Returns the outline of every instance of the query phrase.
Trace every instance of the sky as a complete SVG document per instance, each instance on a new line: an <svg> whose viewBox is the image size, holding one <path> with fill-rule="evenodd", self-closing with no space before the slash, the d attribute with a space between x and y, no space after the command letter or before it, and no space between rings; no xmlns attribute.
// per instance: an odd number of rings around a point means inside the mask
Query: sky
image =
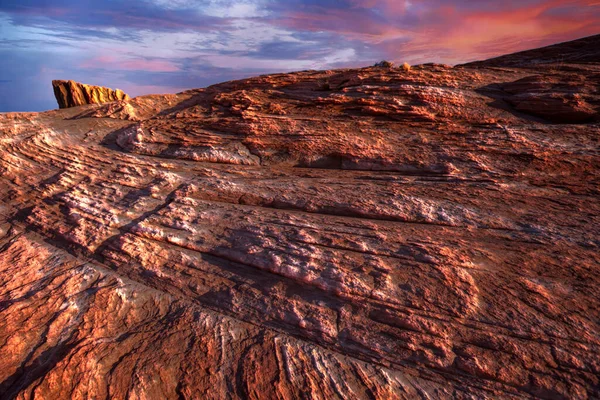
<svg viewBox="0 0 600 400"><path fill-rule="evenodd" d="M0 0L0 111L41 111L57 107L50 84L53 79L70 79L85 83L122 89L131 96L155 93L173 93L229 80L276 72L368 66L383 59L414 64L428 62L456 64L561 42L600 33L600 0L461 0L457 1L409 0Z"/></svg>

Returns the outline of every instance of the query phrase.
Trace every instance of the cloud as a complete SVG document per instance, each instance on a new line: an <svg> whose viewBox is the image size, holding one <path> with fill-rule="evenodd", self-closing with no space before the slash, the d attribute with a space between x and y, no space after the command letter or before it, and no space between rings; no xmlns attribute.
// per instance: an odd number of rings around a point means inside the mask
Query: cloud
<svg viewBox="0 0 600 400"><path fill-rule="evenodd" d="M409 1L371 0L309 1L292 0L278 3L271 7L279 16L272 19L273 23L293 30L326 32L342 36L348 40L366 43L377 49L383 58L417 60L455 63L507 53L554 42L568 40L596 33L600 30L600 7L596 0L579 1L539 0L503 1L453 1L415 0Z"/></svg>
<svg viewBox="0 0 600 400"><path fill-rule="evenodd" d="M113 55L103 55L87 59L78 66L83 69L109 69L115 71L123 70L138 71L161 72L172 72L179 71L179 67L174 62L164 59L125 58L120 58Z"/></svg>
<svg viewBox="0 0 600 400"><path fill-rule="evenodd" d="M10 93L0 101L0 110L25 109L37 110L54 106L53 94L47 87L51 79L73 79L87 83L121 88L131 95L160 91L176 91L259 74L294 70L362 66L384 59L396 61L457 63L490 57L594 34L600 32L600 3L595 0L380 0L7 0L1 0L0 9L0 69L3 74L2 93Z"/></svg>
<svg viewBox="0 0 600 400"><path fill-rule="evenodd" d="M180 8L174 9L162 7L156 3L148 1L129 1L107 0L100 1L88 0L3 0L0 4L0 11L10 15L15 25L39 26L50 21L69 24L76 27L88 27L99 28L110 27L122 29L176 30L185 29L200 31L212 29L224 22L222 18L210 16L202 13L200 9L193 7Z"/></svg>

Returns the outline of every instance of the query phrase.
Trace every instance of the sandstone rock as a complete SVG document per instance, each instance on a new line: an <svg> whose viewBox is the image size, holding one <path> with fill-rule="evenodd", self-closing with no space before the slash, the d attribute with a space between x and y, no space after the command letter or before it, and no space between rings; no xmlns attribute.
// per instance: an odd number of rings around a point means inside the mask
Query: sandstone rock
<svg viewBox="0 0 600 400"><path fill-rule="evenodd" d="M600 120L600 93L597 89L600 85L600 74L585 74L579 75L565 74L557 76L556 74L533 75L501 86L502 89L512 95L506 97L507 101L514 106L516 110L529 114L541 117L551 122L558 123L582 123Z"/></svg>
<svg viewBox="0 0 600 400"><path fill-rule="evenodd" d="M88 85L76 82L71 80L67 81L63 80L54 80L52 83L55 96L60 109L79 106L89 104L98 104L122 100L129 100L129 96L119 89L115 90L99 86Z"/></svg>
<svg viewBox="0 0 600 400"><path fill-rule="evenodd" d="M580 96L576 94L544 93L522 93L507 98L509 102L515 106L515 109L526 113L539 116L553 122L562 123L583 123L592 121L597 118L598 112Z"/></svg>
<svg viewBox="0 0 600 400"><path fill-rule="evenodd" d="M598 153L600 122L560 124L527 114L540 109L535 100L573 94L594 109L598 64L555 69L457 67L431 64L414 66L412 70L369 68L302 72L254 77L172 95L141 96L130 101L37 113L0 114L0 388L1 398L269 398L359 399L600 398L600 160ZM506 103L513 97L524 98L522 107Z"/></svg>
<svg viewBox="0 0 600 400"><path fill-rule="evenodd" d="M386 60L384 60L374 64L374 67L385 68L392 68L396 65L394 63Z"/></svg>

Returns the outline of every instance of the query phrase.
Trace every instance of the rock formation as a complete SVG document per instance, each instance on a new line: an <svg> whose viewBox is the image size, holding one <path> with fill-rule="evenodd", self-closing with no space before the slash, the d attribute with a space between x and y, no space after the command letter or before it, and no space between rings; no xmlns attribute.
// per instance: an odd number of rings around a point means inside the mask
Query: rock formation
<svg viewBox="0 0 600 400"><path fill-rule="evenodd" d="M63 80L54 80L52 83L55 96L60 109L91 104L98 104L122 100L130 100L129 96L119 89L115 90L99 86L88 85L76 82L71 80L67 81Z"/></svg>
<svg viewBox="0 0 600 400"><path fill-rule="evenodd" d="M525 67L416 65L411 70L370 68L268 75L165 96L146 96L127 101L45 112L0 115L0 381L2 398L178 398L449 399L498 398L587 399L600 398L600 130L597 97L600 59L584 64ZM567 96L566 105L548 100Z"/></svg>

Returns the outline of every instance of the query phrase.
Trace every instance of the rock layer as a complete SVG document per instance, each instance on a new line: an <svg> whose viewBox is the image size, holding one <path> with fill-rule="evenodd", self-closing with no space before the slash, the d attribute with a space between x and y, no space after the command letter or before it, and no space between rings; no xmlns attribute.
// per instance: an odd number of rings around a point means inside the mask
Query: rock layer
<svg viewBox="0 0 600 400"><path fill-rule="evenodd" d="M505 100L542 86L545 97L579 76L577 94L593 96L599 65L571 65L568 72L547 68L452 67L430 64L407 70L372 68L301 72L257 77L166 96L145 96L128 101L34 114L0 115L0 365L0 392L6 398L304 398L325 399L566 398L600 398L600 153L600 123L557 124Z"/></svg>
<svg viewBox="0 0 600 400"><path fill-rule="evenodd" d="M119 89L110 89L105 87L82 84L71 80L67 81L63 80L54 80L52 83L55 96L60 109L92 104L98 104L122 100L130 100L129 96Z"/></svg>

